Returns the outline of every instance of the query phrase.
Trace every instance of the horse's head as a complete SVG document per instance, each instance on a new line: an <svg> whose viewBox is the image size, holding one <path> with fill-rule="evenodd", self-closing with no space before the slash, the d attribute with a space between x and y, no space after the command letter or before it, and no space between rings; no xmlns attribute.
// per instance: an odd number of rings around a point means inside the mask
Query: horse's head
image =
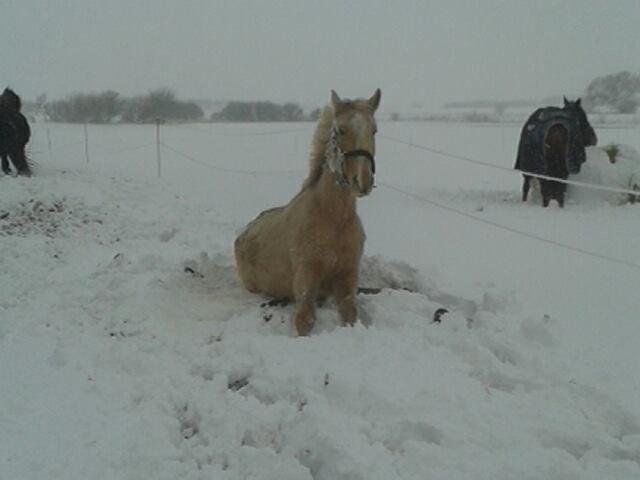
<svg viewBox="0 0 640 480"><path fill-rule="evenodd" d="M583 146L595 146L597 143L597 137L595 131L588 121L586 113L582 107L580 98L572 102L563 97L564 101L564 110L568 112L576 120L578 128L577 133Z"/></svg>
<svg viewBox="0 0 640 480"><path fill-rule="evenodd" d="M5 88L3 92L0 96L0 108L1 108L16 112L20 112L21 108L21 100L19 96L15 92L9 88Z"/></svg>
<svg viewBox="0 0 640 480"><path fill-rule="evenodd" d="M334 115L329 142L327 158L331 169L339 176L339 182L346 187L350 188L357 196L367 196L373 188L375 171L375 135L377 131L377 126L374 115L380 103L381 93L378 88L370 99L343 100L332 90L331 103Z"/></svg>

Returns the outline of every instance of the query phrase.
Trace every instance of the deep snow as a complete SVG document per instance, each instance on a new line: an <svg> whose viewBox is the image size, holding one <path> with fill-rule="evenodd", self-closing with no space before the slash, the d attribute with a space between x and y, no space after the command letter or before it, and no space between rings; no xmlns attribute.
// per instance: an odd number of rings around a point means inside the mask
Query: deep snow
<svg viewBox="0 0 640 480"><path fill-rule="evenodd" d="M141 126L90 127L90 163L86 166L81 126L35 124L31 155L38 164L37 175L30 179L0 177L0 327L0 479L385 479L632 479L640 476L640 380L637 351L640 271L525 238L438 208L384 187L389 184L479 217L584 249L639 263L640 207L575 196L563 210L519 203L520 177L428 154L381 139L378 144L378 188L358 206L368 235L361 285L386 288L378 295L361 295L359 300L365 324L343 329L331 304L320 309L318 325L310 338L292 338L289 318L293 307L260 307L263 300L242 290L235 279L231 246L237 231L261 209L286 202L297 190L305 174L312 125L202 125L162 127L163 141L197 161L229 169L281 172L255 175L217 170L162 150L163 179L155 178L154 128ZM380 122L383 134L505 166L512 166L519 127ZM639 148L636 130L598 130L602 145L614 140ZM434 312L443 306L450 310L440 325L431 323ZM46 128L54 144L51 157L47 149Z"/></svg>

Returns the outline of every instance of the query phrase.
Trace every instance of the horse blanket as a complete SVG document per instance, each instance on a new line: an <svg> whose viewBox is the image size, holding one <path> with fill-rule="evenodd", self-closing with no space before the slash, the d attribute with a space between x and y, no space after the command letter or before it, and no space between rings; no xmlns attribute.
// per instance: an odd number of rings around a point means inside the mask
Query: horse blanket
<svg viewBox="0 0 640 480"><path fill-rule="evenodd" d="M586 160L585 148L579 140L577 134L578 122L571 114L562 108L554 107L545 107L537 110L531 115L523 127L520 138L515 169L536 174L544 175L548 174L544 157L544 144L547 133L550 127L556 124L561 124L567 128L569 135L569 144L567 160L567 168L570 174L579 173L581 166Z"/></svg>

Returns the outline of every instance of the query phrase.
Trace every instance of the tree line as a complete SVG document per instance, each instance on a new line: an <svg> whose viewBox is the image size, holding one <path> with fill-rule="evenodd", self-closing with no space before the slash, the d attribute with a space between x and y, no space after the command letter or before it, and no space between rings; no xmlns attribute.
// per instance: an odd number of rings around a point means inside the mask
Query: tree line
<svg viewBox="0 0 640 480"><path fill-rule="evenodd" d="M211 118L212 121L245 122L276 122L280 121L289 122L294 122L308 120L299 104L293 103L277 104L273 102L265 101L250 102L238 101L229 102L220 112L214 113Z"/></svg>
<svg viewBox="0 0 640 480"><path fill-rule="evenodd" d="M118 92L111 90L95 93L76 93L59 100L48 102L45 95L39 96L36 101L29 105L29 113L42 113L52 122L109 124L114 123L152 123L159 119L171 122L207 121L218 122L294 122L318 119L319 108L307 115L298 104L291 102L282 104L266 101L230 101L219 111L215 112L206 118L202 108L197 102L180 100L172 89L161 88L140 96L122 97Z"/></svg>
<svg viewBox="0 0 640 480"><path fill-rule="evenodd" d="M640 74L624 71L596 77L589 83L582 97L583 105L588 112L594 112L632 114L636 113L640 104ZM509 108L531 107L542 104L556 104L562 102L562 95L545 98L541 100L485 100L449 102L444 104L445 108L478 109L493 109L496 115L500 116Z"/></svg>
<svg viewBox="0 0 640 480"><path fill-rule="evenodd" d="M157 118L170 121L195 121L200 120L205 116L202 108L194 102L184 101L178 99L174 91L166 88L161 88L150 92L145 95L130 97L123 97L117 92L109 90L94 94L86 94L80 93L71 95L63 99L45 103L42 109L50 121L57 122L80 123L150 123L155 122Z"/></svg>
<svg viewBox="0 0 640 480"><path fill-rule="evenodd" d="M57 101L47 102L45 95L41 95L33 102L27 104L31 112L44 113L50 121L74 123L153 123L159 118L165 121L174 122L203 121L224 122L283 122L316 121L320 114L320 109L316 109L306 114L298 104L291 102L282 104L266 101L230 101L220 110L206 118L202 108L197 102L180 100L172 89L160 88L143 95L131 97L123 97L117 91L109 90L93 94L77 93ZM594 78L587 86L583 99L583 104L588 112L599 111L631 114L636 113L640 104L640 74L624 71ZM498 113L498 107L514 106L503 102L495 106Z"/></svg>
<svg viewBox="0 0 640 480"><path fill-rule="evenodd" d="M640 102L640 74L636 74L628 71L623 71L617 73L598 77L591 81L586 90L584 101L585 107L589 110L602 109L620 113L632 114L637 112Z"/></svg>

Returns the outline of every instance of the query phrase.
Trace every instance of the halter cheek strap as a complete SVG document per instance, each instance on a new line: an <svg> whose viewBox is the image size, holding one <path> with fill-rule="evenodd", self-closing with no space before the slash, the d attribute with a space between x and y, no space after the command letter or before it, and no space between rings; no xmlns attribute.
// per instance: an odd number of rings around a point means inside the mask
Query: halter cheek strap
<svg viewBox="0 0 640 480"><path fill-rule="evenodd" d="M339 132L335 123L332 127L330 137L327 144L326 157L326 162L330 169L332 171L338 174L338 184L344 187L348 187L349 183L346 179L344 173L344 160L350 157L356 157L361 156L367 158L371 163L372 171L375 175L375 160L371 152L363 149L359 149L343 152L338 143L338 138Z"/></svg>

